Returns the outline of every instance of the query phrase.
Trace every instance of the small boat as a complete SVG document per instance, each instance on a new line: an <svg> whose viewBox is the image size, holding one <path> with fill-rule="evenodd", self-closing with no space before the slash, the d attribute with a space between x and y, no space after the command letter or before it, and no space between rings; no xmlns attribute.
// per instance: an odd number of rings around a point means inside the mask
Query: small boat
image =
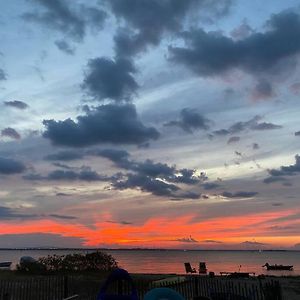
<svg viewBox="0 0 300 300"><path fill-rule="evenodd" d="M12 263L13 262L0 262L0 268L10 268L10 267Z"/></svg>
<svg viewBox="0 0 300 300"><path fill-rule="evenodd" d="M267 263L261 267L266 267L267 270L287 270L292 271L293 269L293 265L276 265L278 264L271 265L268 263Z"/></svg>

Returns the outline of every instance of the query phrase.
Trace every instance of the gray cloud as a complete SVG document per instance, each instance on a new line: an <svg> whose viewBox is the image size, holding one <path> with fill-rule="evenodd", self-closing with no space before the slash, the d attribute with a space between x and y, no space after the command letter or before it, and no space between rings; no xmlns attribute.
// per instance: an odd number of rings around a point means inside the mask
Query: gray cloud
<svg viewBox="0 0 300 300"><path fill-rule="evenodd" d="M300 136L300 131L298 131L293 134L296 136Z"/></svg>
<svg viewBox="0 0 300 300"><path fill-rule="evenodd" d="M263 123L259 123L251 127L252 130L266 130L281 129L282 127L281 125L271 124L273 123L261 122Z"/></svg>
<svg viewBox="0 0 300 300"><path fill-rule="evenodd" d="M139 174L128 174L127 179L124 181L118 181L114 183L113 184L114 187L118 189L140 189L141 191L148 192L152 193L153 195L162 196L172 196L174 192L178 191L179 189L180 188L173 184L166 183L160 180L152 178L151 177Z"/></svg>
<svg viewBox="0 0 300 300"><path fill-rule="evenodd" d="M109 159L117 164L123 161L129 161L127 160L130 155L127 151L118 149L102 149L104 150L94 151L90 151L90 154L98 155Z"/></svg>
<svg viewBox="0 0 300 300"><path fill-rule="evenodd" d="M113 60L106 58L97 58L89 60L84 80L82 86L83 89L87 91L87 94L94 98L95 100L102 101L106 99L112 99L118 102L124 101L129 101L138 88L138 85L133 76L136 71L132 61L127 59L119 59Z"/></svg>
<svg viewBox="0 0 300 300"><path fill-rule="evenodd" d="M23 110L29 107L28 104L25 103L25 102L17 100L13 100L15 101L6 101L5 100L4 105L11 107L16 108Z"/></svg>
<svg viewBox="0 0 300 300"><path fill-rule="evenodd" d="M138 189L142 191L149 192L154 195L171 197L175 199L198 199L201 195L192 191L182 191L180 187L175 184L182 184L193 185L197 184L203 180L203 176L196 176L194 170L188 169L177 169L176 166L169 166L163 163L156 163L148 159L143 162L139 162L129 159L129 153L123 150L109 149L105 149L96 152L95 154L107 158L113 162L118 167L133 172L116 178L112 182L113 187L117 189Z"/></svg>
<svg viewBox="0 0 300 300"><path fill-rule="evenodd" d="M63 215L55 214L49 214L48 216L53 218L67 220L73 220L78 218L74 216Z"/></svg>
<svg viewBox="0 0 300 300"><path fill-rule="evenodd" d="M56 170L48 174L47 179L52 180L72 180L93 181L108 181L112 178L102 175L101 175L87 167L85 167L79 172L72 171L66 170Z"/></svg>
<svg viewBox="0 0 300 300"><path fill-rule="evenodd" d="M159 138L159 133L154 127L146 127L139 119L134 105L115 105L109 104L100 106L92 110L88 111L86 115L80 116L77 117L77 123L70 119L67 119L63 121L45 120L43 122L47 130L43 133L43 137L50 139L53 144L74 147L82 147L102 143L125 144L141 144L151 139L155 140Z"/></svg>
<svg viewBox="0 0 300 300"><path fill-rule="evenodd" d="M234 137L230 137L227 142L227 144L229 144L236 143L240 141L240 137L238 136L232 136Z"/></svg>
<svg viewBox="0 0 300 300"><path fill-rule="evenodd" d="M18 140L19 139L21 139L21 135L14 129L10 127L8 127L1 130L1 136L3 137L7 137Z"/></svg>
<svg viewBox="0 0 300 300"><path fill-rule="evenodd" d="M106 0L116 17L125 21L126 29L120 29L115 37L115 42L116 52L118 56L131 56L146 50L149 45L153 46L157 46L161 40L164 33L177 33L182 29L182 25L188 12L192 12L200 15L201 13L212 18L217 16L220 17L227 13L232 1L230 0L221 1L211 0L206 1L188 0L183 1L179 0L165 1L154 0L150 2L146 0Z"/></svg>
<svg viewBox="0 0 300 300"><path fill-rule="evenodd" d="M300 33L300 20L299 15L294 12L287 12L285 11L278 14L273 14L266 24L268 29L267 31L260 33L253 33L244 39L236 41L229 37L224 36L219 32L206 32L202 29L192 30L183 34L183 37L186 43L186 47L169 47L171 58L174 61L185 65L197 74L201 76L211 76L223 73L234 68L239 68L251 73L262 73L271 72L274 67L284 59L292 57L300 53L300 41L298 37Z"/></svg>
<svg viewBox="0 0 300 300"><path fill-rule="evenodd" d="M243 191L239 191L234 193L228 192L224 192L223 191L222 196L229 198L251 198L257 195L259 193L257 192L251 192Z"/></svg>
<svg viewBox="0 0 300 300"><path fill-rule="evenodd" d="M267 184L278 182L286 182L287 180L286 178L279 176L271 176L266 178L262 181Z"/></svg>
<svg viewBox="0 0 300 300"><path fill-rule="evenodd" d="M27 218L31 219L37 217L37 215L35 214L23 214L17 213L13 210L11 208L0 206L0 220L18 219L27 219Z"/></svg>
<svg viewBox="0 0 300 300"><path fill-rule="evenodd" d="M259 242L253 241L245 241L239 244L246 246L252 246L250 247L255 246L263 246L267 245L267 244Z"/></svg>
<svg viewBox="0 0 300 300"><path fill-rule="evenodd" d="M213 132L215 134L213 135L220 136L224 136L230 134L230 131L226 129L219 129L221 130L217 130Z"/></svg>
<svg viewBox="0 0 300 300"><path fill-rule="evenodd" d="M185 237L173 240L176 241L184 243L198 243L198 241L191 236L189 237Z"/></svg>
<svg viewBox="0 0 300 300"><path fill-rule="evenodd" d="M263 79L259 80L254 89L252 93L252 96L254 100L266 99L267 98L271 98L276 95L275 94L273 90L272 84L267 80L266 79Z"/></svg>
<svg viewBox="0 0 300 300"><path fill-rule="evenodd" d="M205 190L210 190L215 189L221 186L220 185L220 184L213 182L206 182L208 183L203 183L202 186Z"/></svg>
<svg viewBox="0 0 300 300"><path fill-rule="evenodd" d="M189 108L185 108L181 110L179 120L171 121L164 124L164 126L177 126L181 128L185 131L189 133L191 133L196 130L202 129L205 130L209 129L210 122L209 120L205 118L194 110Z"/></svg>
<svg viewBox="0 0 300 300"><path fill-rule="evenodd" d="M73 55L74 55L75 51L76 50L72 47L70 45L67 41L63 40L57 40L56 39L55 44L59 50L60 50L66 53L66 54Z"/></svg>
<svg viewBox="0 0 300 300"><path fill-rule="evenodd" d="M82 159L84 156L82 152L78 151L61 151L54 154L47 155L45 158L45 160L56 161L68 161Z"/></svg>
<svg viewBox="0 0 300 300"><path fill-rule="evenodd" d="M62 0L32 0L33 2L38 4L40 9L32 12L28 12L22 15L23 19L30 22L36 23L55 30L67 36L75 41L81 41L85 36L87 27L92 28L102 29L106 17L106 13L96 7L88 7L82 4L78 4L73 1L71 6L70 3Z"/></svg>
<svg viewBox="0 0 300 300"><path fill-rule="evenodd" d="M24 172L26 168L26 166L21 162L13 159L0 157L0 174L9 175L14 174L18 174Z"/></svg>
<svg viewBox="0 0 300 300"><path fill-rule="evenodd" d="M230 34L234 39L244 39L248 37L252 34L254 33L254 31L249 25L246 20L243 20L242 24L236 28L231 31Z"/></svg>
<svg viewBox="0 0 300 300"><path fill-rule="evenodd" d="M6 80L7 79L7 75L6 74L2 68L0 68L0 81Z"/></svg>
<svg viewBox="0 0 300 300"><path fill-rule="evenodd" d="M97 181L107 181L116 180L115 176L111 177L104 175L98 174L98 173L94 171L89 167L84 166L83 168L82 166L80 171L66 170L62 170L58 169L50 172L47 176L43 176L40 174L28 174L23 176L24 180L29 180L36 181L34 180L66 181L73 181L77 180L90 182Z"/></svg>
<svg viewBox="0 0 300 300"><path fill-rule="evenodd" d="M197 184L202 181L207 179L203 175L197 176L195 174L195 170L189 169L177 169L176 166L170 166L166 164L162 163L156 163L149 159L148 159L143 162L138 162L133 160L129 160L129 153L123 150L107 149L97 151L97 155L105 157L111 160L118 167L123 169L132 171L142 176L146 176L150 177L154 179L159 178L164 181L175 183L179 183L191 185Z"/></svg>
<svg viewBox="0 0 300 300"><path fill-rule="evenodd" d="M0 236L0 241L1 247L15 248L17 247L21 248L32 247L47 247L45 248L57 247L78 248L84 246L84 240L80 238L76 238L63 236L54 234L4 234Z"/></svg>
<svg viewBox="0 0 300 300"><path fill-rule="evenodd" d="M133 223L132 222L124 221L115 221L109 220L105 222L115 224L128 225L132 225Z"/></svg>
<svg viewBox="0 0 300 300"><path fill-rule="evenodd" d="M247 121L241 121L237 122L232 125L227 129L221 129L213 131L214 136L223 136L235 134L240 133L247 130L256 130L260 131L267 130L281 129L282 127L283 126L267 122L259 122L262 118L261 116L257 115ZM256 145L258 146L258 144L254 143L253 146Z"/></svg>
<svg viewBox="0 0 300 300"><path fill-rule="evenodd" d="M218 244L222 244L223 242L215 240L209 239L202 241L206 243Z"/></svg>
<svg viewBox="0 0 300 300"><path fill-rule="evenodd" d="M300 174L300 156L297 154L295 157L295 164L287 166L282 166L278 169L269 169L268 172L272 177L292 176L297 175L299 172ZM274 181L276 181L275 178Z"/></svg>

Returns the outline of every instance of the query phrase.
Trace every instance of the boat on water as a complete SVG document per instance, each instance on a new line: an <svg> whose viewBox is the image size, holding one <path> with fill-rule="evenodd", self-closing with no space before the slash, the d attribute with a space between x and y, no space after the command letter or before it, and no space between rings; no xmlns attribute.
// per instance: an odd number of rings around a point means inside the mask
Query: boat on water
<svg viewBox="0 0 300 300"><path fill-rule="evenodd" d="M292 271L293 269L293 265L276 265L278 264L271 265L268 263L267 263L261 267L266 267L267 270L287 270Z"/></svg>
<svg viewBox="0 0 300 300"><path fill-rule="evenodd" d="M10 268L10 267L12 263L13 262L0 262L0 268Z"/></svg>

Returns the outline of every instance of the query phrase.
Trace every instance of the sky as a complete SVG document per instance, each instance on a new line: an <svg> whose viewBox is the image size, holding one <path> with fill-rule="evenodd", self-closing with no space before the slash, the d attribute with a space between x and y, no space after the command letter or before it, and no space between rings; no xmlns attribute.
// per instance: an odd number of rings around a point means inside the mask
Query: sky
<svg viewBox="0 0 300 300"><path fill-rule="evenodd" d="M0 2L0 247L71 247L221 249L300 249L300 207L299 203L300 153L299 97L300 93L300 6L297 0L268 0L264 1L218 0L16 0Z"/></svg>

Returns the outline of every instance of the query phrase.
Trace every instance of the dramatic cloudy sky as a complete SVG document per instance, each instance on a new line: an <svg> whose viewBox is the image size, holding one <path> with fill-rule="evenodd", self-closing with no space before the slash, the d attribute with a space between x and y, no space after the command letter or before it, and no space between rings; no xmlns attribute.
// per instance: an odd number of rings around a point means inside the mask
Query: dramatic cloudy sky
<svg viewBox="0 0 300 300"><path fill-rule="evenodd" d="M41 246L90 247L158 247L181 248L295 248L300 242L299 180L300 176L300 101L300 6L297 0L268 0L264 1L220 0L17 0L0 2L0 247Z"/></svg>

